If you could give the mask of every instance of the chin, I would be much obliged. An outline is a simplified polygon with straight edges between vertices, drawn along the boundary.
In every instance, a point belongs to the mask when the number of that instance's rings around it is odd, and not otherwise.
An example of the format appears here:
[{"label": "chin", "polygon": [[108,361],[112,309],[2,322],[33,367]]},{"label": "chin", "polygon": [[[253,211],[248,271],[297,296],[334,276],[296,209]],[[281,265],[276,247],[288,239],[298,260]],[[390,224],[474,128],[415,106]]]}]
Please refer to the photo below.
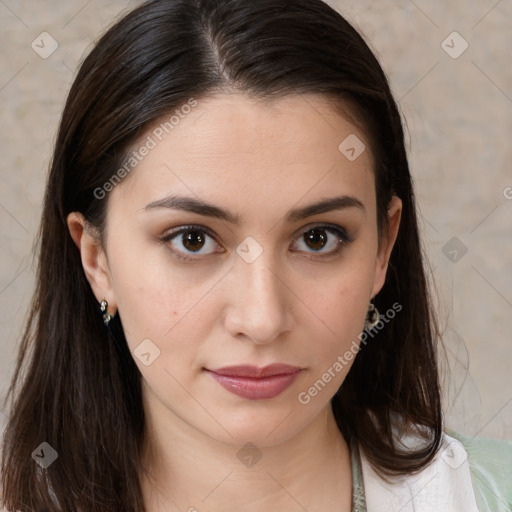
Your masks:
[{"label": "chin", "polygon": [[259,447],[271,447],[286,441],[294,436],[310,422],[301,417],[298,423],[298,413],[281,405],[270,411],[265,409],[265,402],[269,405],[269,401],[258,401],[259,407],[244,408],[239,406],[234,410],[229,412],[215,413],[211,414],[223,426],[215,429],[210,435],[222,442],[236,446],[244,446],[248,441]]}]

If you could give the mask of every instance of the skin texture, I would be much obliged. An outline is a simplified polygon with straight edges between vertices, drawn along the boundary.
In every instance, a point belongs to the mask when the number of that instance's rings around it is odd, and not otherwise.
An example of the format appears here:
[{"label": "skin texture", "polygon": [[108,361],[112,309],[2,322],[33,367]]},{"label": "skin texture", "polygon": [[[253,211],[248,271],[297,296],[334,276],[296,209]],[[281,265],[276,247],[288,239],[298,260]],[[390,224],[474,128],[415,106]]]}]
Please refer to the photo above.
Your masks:
[{"label": "skin texture", "polygon": [[[401,201],[395,196],[389,206],[390,229],[379,250],[377,237],[376,200],[370,145],[361,131],[332,109],[322,96],[290,96],[262,103],[239,94],[205,97],[109,194],[106,239],[104,248],[77,212],[68,216],[69,230],[81,253],[83,268],[99,303],[105,296],[110,314],[120,314],[131,353],[147,338],[161,351],[149,367],[134,357],[142,375],[147,428],[143,485],[149,510],[269,511],[330,510],[350,510],[351,484],[349,451],[332,415],[330,401],[353,363],[349,362],[307,405],[299,402],[298,395],[312,386],[359,337],[370,300],[381,290],[400,221]],[[247,400],[225,390],[204,370],[238,364],[265,366],[278,361],[304,368],[290,387],[273,399]],[[202,199],[239,216],[239,225],[189,212],[144,206],[173,193]],[[354,196],[363,203],[365,210],[352,207],[318,214],[291,223],[284,220],[287,211],[343,194]],[[332,253],[340,236],[323,228],[325,246],[305,241],[302,234],[327,222],[346,229],[353,242],[342,242],[340,254]],[[191,224],[209,228],[215,238],[203,232],[204,244],[185,245],[182,235],[162,242],[168,232]],[[367,146],[360,156],[351,162],[337,147],[353,133]],[[249,264],[235,250],[250,235],[264,251]],[[250,441],[262,457],[251,467],[246,467],[236,454]],[[191,257],[189,261],[178,260],[171,249]]]}]

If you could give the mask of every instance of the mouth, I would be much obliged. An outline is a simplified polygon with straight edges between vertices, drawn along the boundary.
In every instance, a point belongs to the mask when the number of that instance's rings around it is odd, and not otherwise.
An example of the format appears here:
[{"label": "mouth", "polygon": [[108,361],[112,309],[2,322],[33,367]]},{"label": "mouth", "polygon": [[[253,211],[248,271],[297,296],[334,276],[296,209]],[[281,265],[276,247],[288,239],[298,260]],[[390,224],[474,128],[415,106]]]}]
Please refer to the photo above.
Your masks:
[{"label": "mouth", "polygon": [[303,368],[279,363],[260,368],[254,366],[244,365],[226,367],[213,370],[205,368],[215,381],[219,383],[223,388],[232,393],[243,398],[253,400],[270,399],[276,397],[291,385]]}]

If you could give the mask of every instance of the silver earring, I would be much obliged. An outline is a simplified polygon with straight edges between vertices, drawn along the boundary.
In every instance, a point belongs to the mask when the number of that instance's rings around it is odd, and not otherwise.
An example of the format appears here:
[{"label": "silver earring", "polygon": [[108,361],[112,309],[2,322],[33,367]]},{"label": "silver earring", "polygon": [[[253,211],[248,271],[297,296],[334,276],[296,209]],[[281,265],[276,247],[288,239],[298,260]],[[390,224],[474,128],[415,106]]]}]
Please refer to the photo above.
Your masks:
[{"label": "silver earring", "polygon": [[365,320],[365,329],[368,330],[373,328],[377,325],[380,320],[380,315],[377,309],[373,303],[370,303],[369,306]]},{"label": "silver earring", "polygon": [[106,327],[107,326],[108,326],[111,319],[112,319],[112,315],[109,314],[107,309],[108,307],[108,303],[106,299],[104,298],[101,303],[100,305],[100,309],[103,315],[103,321]]}]

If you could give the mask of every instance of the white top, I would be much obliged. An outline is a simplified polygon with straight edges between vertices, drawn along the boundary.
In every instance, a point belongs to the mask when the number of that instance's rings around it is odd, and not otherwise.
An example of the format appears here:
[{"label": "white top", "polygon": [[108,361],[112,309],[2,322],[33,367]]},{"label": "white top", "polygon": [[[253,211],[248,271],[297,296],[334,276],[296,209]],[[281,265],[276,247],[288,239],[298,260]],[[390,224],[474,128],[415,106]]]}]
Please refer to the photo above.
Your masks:
[{"label": "white top", "polygon": [[360,453],[367,512],[479,512],[473,488],[467,454],[465,449],[461,442],[444,433],[442,442],[442,446],[431,464],[417,474],[393,478],[391,484],[385,481],[374,471],[362,449]]}]

